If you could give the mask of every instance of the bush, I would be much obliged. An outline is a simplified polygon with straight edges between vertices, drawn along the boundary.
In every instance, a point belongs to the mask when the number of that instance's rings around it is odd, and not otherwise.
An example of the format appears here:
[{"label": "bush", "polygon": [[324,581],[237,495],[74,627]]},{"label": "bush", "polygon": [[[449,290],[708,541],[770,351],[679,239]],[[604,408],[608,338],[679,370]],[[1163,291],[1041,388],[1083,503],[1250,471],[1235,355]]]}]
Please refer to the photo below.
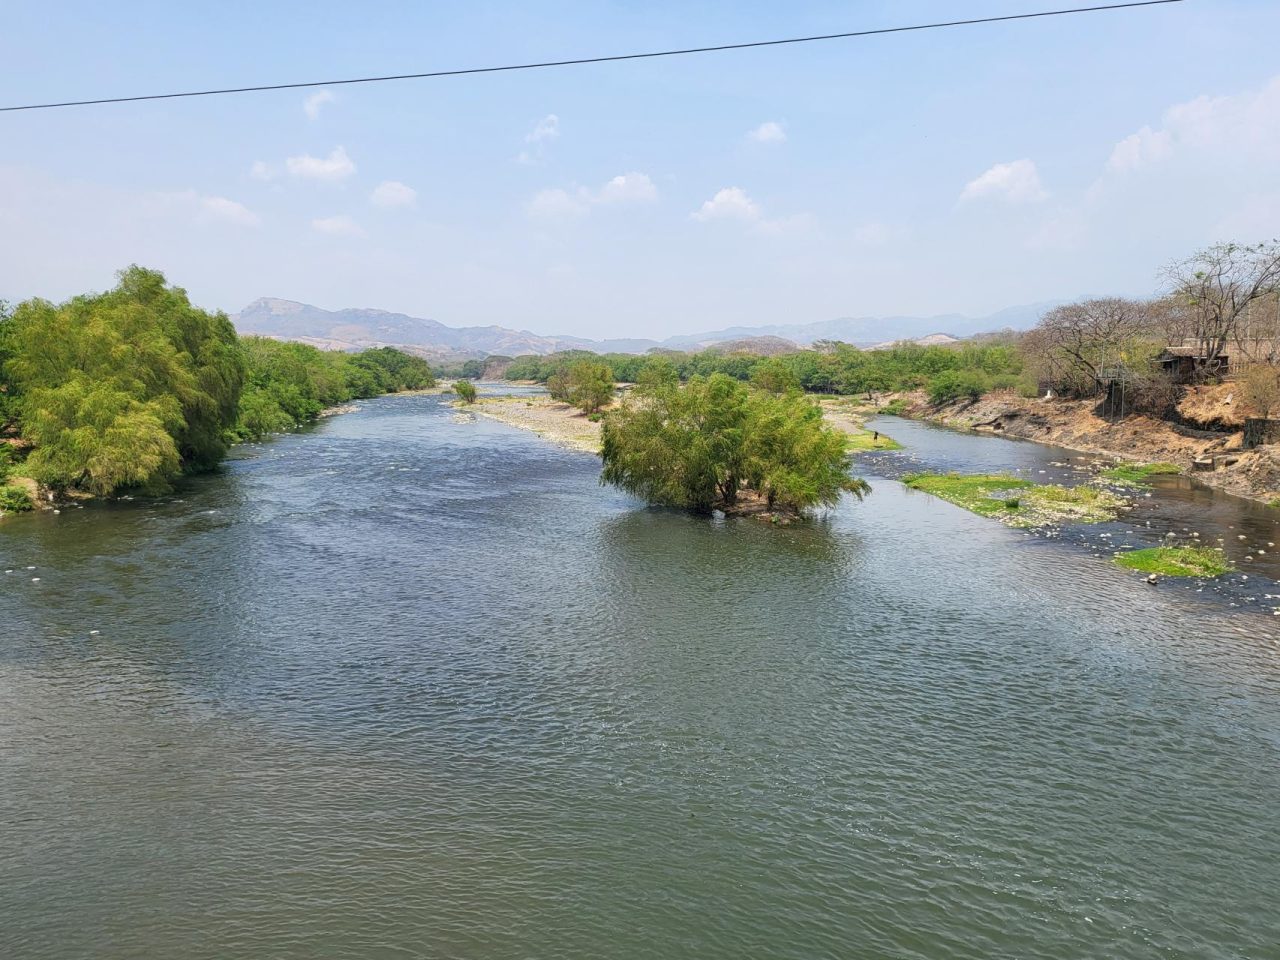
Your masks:
[{"label": "bush", "polygon": [[26,489],[15,485],[0,486],[0,512],[19,512],[32,510],[34,505]]},{"label": "bush", "polygon": [[463,404],[470,404],[475,402],[477,397],[477,390],[474,384],[468,380],[458,380],[453,386],[454,392],[456,393]]},{"label": "bush", "polygon": [[977,370],[949,370],[941,373],[932,379],[928,386],[928,396],[931,403],[936,405],[964,398],[976,400],[988,391],[989,383],[984,374]]}]

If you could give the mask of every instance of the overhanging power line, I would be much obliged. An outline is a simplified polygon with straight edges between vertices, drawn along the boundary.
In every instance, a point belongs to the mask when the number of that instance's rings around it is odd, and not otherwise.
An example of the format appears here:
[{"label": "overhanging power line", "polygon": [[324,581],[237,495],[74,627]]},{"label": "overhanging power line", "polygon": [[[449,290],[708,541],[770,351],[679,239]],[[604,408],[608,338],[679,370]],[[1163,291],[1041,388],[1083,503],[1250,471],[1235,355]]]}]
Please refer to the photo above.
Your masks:
[{"label": "overhanging power line", "polygon": [[931,30],[1164,5],[1183,2],[1183,0],[1138,0],[1130,2],[874,29],[801,37],[726,44],[637,53],[393,75],[233,87],[192,91],[75,100],[7,106],[0,107],[0,112],[32,111],[58,108],[225,95],[246,93],[472,75],[690,55]]}]

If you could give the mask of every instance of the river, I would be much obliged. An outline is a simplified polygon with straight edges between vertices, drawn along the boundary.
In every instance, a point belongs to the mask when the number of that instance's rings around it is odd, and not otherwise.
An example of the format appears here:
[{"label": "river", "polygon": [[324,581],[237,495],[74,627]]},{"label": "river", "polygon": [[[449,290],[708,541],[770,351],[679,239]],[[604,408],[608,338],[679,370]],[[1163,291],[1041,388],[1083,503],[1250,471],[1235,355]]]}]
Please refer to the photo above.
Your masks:
[{"label": "river", "polygon": [[814,522],[783,528],[652,510],[598,483],[598,462],[487,419],[460,418],[436,396],[375,399],[307,431],[240,448],[225,469],[167,498],[22,517],[0,524],[0,691],[0,955],[9,958],[644,958],[1274,958],[1280,841],[1271,819],[1280,788],[1280,619],[1192,589],[1153,588],[1080,544],[1018,532],[900,487],[869,461],[875,492]]}]

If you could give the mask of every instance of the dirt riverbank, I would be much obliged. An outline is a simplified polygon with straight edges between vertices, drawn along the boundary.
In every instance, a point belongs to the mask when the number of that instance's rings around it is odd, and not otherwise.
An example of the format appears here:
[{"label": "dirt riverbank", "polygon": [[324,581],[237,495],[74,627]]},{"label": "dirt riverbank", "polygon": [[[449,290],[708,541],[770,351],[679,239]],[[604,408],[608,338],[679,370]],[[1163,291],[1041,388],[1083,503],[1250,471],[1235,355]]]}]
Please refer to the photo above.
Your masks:
[{"label": "dirt riverbank", "polygon": [[[483,416],[535,433],[552,442],[571,448],[593,453],[599,453],[601,438],[601,426],[569,405],[542,395],[516,397],[483,396],[471,405],[454,404],[459,413]],[[866,418],[874,413],[873,409],[860,407],[857,403],[843,399],[821,401],[827,423],[853,436],[856,449],[891,449],[896,445],[887,437],[874,438],[863,427]]]},{"label": "dirt riverbank", "polygon": [[[954,428],[1036,441],[1119,460],[1172,463],[1200,482],[1232,494],[1269,503],[1280,498],[1280,452],[1274,445],[1248,450],[1242,449],[1242,418],[1232,408],[1232,396],[1221,387],[1190,391],[1178,406],[1183,423],[1136,415],[1116,421],[1097,416],[1097,400],[1030,399],[1009,395],[993,395],[934,406],[920,393],[879,397],[861,409],[868,412],[898,399],[903,405],[901,415]],[[1201,469],[1200,464],[1212,465],[1212,469]]]}]

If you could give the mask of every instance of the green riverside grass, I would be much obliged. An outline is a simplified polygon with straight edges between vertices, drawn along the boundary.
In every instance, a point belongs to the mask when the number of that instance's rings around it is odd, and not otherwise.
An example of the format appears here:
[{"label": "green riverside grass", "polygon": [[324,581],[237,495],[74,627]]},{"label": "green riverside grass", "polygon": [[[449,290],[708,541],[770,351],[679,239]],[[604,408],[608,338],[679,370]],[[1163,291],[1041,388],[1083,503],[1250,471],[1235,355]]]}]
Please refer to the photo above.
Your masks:
[{"label": "green riverside grass", "polygon": [[1148,486],[1147,482],[1151,476],[1178,474],[1182,472],[1181,468],[1174,464],[1159,462],[1141,464],[1124,464],[1102,471],[1099,477],[1127,485],[1136,486]]},{"label": "green riverside grass", "polygon": [[918,473],[905,476],[902,481],[907,487],[931,494],[983,516],[993,517],[1010,526],[1027,528],[1066,523],[1098,523],[1115,519],[1126,503],[1121,497],[1093,487],[1065,487],[1057,485],[1040,485],[1026,479],[1006,474],[983,474],[977,475]]},{"label": "green riverside grass", "polygon": [[1220,549],[1195,546],[1176,546],[1139,549],[1117,554],[1113,560],[1122,567],[1142,572],[1178,577],[1193,577],[1212,578],[1231,572],[1235,569]]},{"label": "green riverside grass", "polygon": [[862,430],[856,433],[848,433],[847,449],[853,452],[878,451],[887,451],[903,449],[902,445],[892,438],[882,433],[877,437],[872,431]]}]

